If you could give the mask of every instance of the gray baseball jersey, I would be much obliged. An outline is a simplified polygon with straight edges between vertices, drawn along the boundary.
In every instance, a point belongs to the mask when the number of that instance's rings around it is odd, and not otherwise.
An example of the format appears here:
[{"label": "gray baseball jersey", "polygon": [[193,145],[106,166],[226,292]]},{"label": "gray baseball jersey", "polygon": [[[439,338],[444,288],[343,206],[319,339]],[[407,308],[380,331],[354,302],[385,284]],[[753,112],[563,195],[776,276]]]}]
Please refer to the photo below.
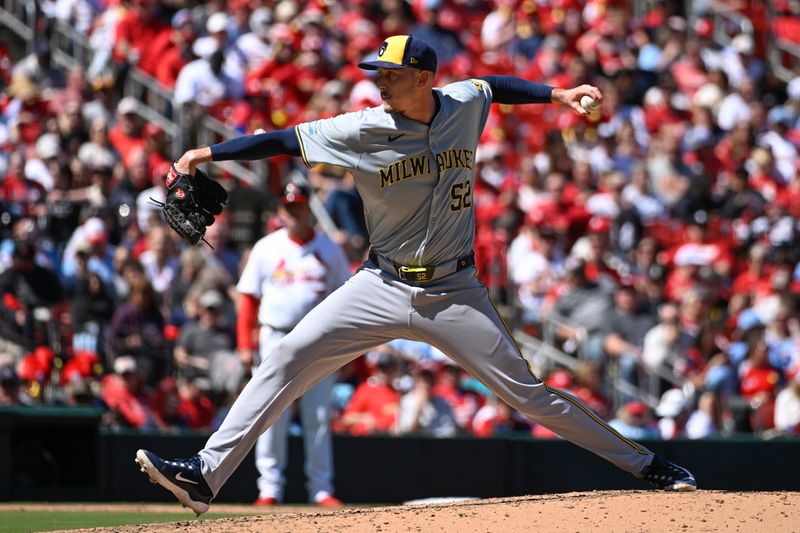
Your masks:
[{"label": "gray baseball jersey", "polygon": [[301,394],[343,365],[376,345],[401,337],[426,342],[438,348],[494,391],[504,402],[572,442],[590,450],[637,476],[653,459],[652,452],[614,431],[578,400],[536,378],[472,268],[460,260],[458,269],[439,268],[472,251],[474,232],[472,193],[474,153],[489,110],[492,95],[487,82],[471,79],[436,90],[441,106],[430,126],[375,108],[297,126],[296,130],[306,164],[327,163],[351,169],[363,199],[372,247],[382,256],[399,265],[421,268],[436,264],[436,277],[425,278],[423,283],[405,282],[392,267],[368,261],[355,275],[305,316],[290,333],[278,341],[234,404],[224,422],[200,452],[204,477],[215,495],[255,443],[259,435]]},{"label": "gray baseball jersey", "polygon": [[436,90],[441,107],[430,126],[398,114],[388,113],[381,106],[300,125],[297,130],[305,163],[310,166],[325,163],[352,170],[358,190],[364,201],[366,221],[373,250],[397,263],[410,266],[435,265],[472,252],[474,237],[474,217],[472,207],[472,181],[475,151],[488,115],[491,102],[491,89],[483,80],[471,80],[451,84]]}]

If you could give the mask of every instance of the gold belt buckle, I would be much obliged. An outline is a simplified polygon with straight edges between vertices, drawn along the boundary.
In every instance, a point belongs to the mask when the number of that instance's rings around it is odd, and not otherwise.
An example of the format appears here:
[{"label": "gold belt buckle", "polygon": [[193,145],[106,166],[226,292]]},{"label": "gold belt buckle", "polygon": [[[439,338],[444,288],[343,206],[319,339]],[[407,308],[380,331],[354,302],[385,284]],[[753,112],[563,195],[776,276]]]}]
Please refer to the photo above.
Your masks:
[{"label": "gold belt buckle", "polygon": [[422,282],[430,281],[432,277],[434,269],[433,267],[425,268],[427,267],[414,267],[398,266],[398,272],[401,278],[409,281]]}]

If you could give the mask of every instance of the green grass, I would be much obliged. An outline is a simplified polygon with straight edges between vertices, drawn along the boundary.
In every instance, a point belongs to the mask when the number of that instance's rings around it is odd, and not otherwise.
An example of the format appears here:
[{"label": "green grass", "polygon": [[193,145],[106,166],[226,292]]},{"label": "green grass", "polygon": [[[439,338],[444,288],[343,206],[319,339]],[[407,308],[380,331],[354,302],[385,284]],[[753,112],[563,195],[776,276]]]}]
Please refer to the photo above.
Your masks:
[{"label": "green grass", "polygon": [[246,514],[232,513],[208,513],[197,519],[190,512],[178,513],[153,512],[147,513],[137,512],[95,511],[47,511],[43,510],[29,511],[18,511],[0,511],[0,533],[26,533],[31,532],[104,527],[160,522],[166,522],[213,519],[240,516],[247,516]]}]

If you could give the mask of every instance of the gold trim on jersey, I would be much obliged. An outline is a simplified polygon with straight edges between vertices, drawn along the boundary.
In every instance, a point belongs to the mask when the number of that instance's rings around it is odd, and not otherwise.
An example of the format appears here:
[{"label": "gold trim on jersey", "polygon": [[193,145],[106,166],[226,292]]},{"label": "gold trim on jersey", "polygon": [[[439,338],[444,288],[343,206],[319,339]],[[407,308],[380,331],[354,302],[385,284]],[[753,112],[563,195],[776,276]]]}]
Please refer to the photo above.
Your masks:
[{"label": "gold trim on jersey", "polygon": [[488,288],[484,286],[487,292],[487,296],[499,319],[500,319],[518,351],[520,357],[525,361],[528,371],[537,383],[543,384],[546,390],[553,393],[576,406],[602,427],[630,446],[641,455],[652,455],[652,452],[643,450],[634,442],[626,438],[595,415],[592,411],[570,396],[557,389],[552,388],[534,374],[531,368],[530,362],[523,356],[520,348],[510,329],[491,298]]},{"label": "gold trim on jersey", "polygon": [[301,151],[301,156],[304,163],[309,169],[312,168],[307,159],[306,156],[302,139],[299,131],[299,127],[296,126],[294,129],[298,140]]},{"label": "gold trim on jersey", "polygon": [[387,38],[385,42],[386,46],[385,48],[382,47],[378,55],[378,60],[387,62],[399,65],[403,65],[403,59],[408,42],[409,36],[405,35],[395,35]]}]

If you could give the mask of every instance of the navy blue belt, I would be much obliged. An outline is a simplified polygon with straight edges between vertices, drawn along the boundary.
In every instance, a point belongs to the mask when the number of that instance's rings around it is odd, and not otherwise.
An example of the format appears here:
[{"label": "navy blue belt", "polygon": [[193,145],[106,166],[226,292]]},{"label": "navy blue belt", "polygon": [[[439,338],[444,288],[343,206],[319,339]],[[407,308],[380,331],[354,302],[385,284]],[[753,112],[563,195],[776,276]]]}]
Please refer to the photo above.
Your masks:
[{"label": "navy blue belt", "polygon": [[370,249],[368,257],[369,261],[375,264],[384,271],[392,274],[407,282],[414,283],[428,283],[464,269],[475,265],[474,251],[456,259],[448,261],[432,266],[410,266],[400,265],[391,261],[383,256]]}]

